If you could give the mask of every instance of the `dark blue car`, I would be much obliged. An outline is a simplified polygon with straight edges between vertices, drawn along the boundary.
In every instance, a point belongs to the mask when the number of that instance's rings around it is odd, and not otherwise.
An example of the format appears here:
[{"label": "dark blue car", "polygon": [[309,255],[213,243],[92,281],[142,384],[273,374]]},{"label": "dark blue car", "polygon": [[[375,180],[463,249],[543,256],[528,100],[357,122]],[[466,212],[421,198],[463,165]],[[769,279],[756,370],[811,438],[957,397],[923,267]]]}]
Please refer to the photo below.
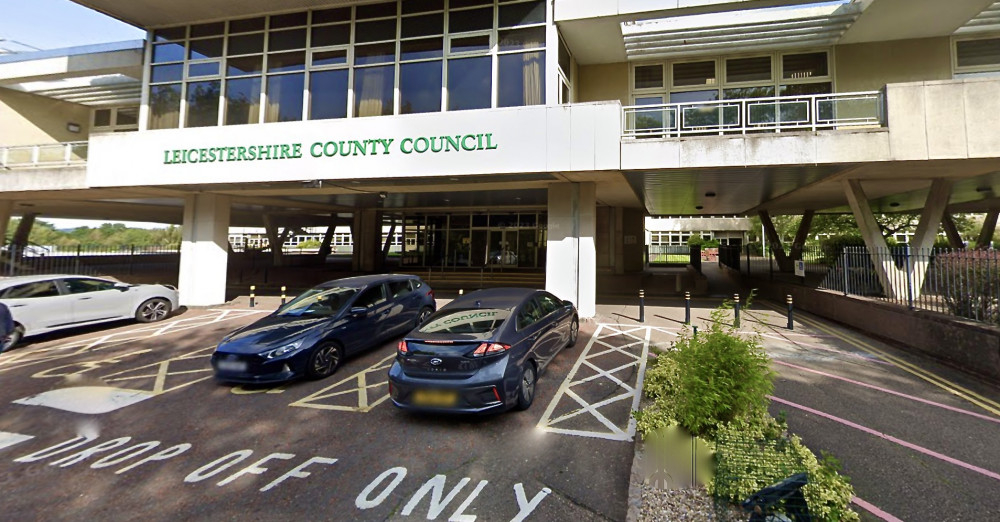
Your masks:
[{"label": "dark blue car", "polygon": [[406,333],[429,317],[436,308],[432,289],[417,277],[402,275],[378,275],[347,278],[328,282],[306,291],[271,314],[226,336],[213,353],[211,363],[218,380],[237,383],[276,383],[299,377],[317,379],[332,375],[344,358]]},{"label": "dark blue car", "polygon": [[561,349],[576,344],[579,327],[577,311],[570,301],[561,301],[548,292],[529,289],[489,289],[471,293],[448,304],[399,342],[395,361],[389,372],[390,395],[395,404],[403,409],[468,413],[502,411],[510,408],[527,409],[534,400],[536,378]]}]

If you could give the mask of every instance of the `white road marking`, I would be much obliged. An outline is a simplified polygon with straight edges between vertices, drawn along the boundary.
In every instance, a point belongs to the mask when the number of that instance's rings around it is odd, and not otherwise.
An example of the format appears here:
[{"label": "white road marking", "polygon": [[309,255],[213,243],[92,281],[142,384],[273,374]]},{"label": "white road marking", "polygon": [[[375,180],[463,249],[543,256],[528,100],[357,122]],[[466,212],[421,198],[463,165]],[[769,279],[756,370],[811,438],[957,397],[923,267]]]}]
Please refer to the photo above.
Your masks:
[{"label": "white road marking", "polygon": [[[391,354],[369,367],[334,384],[290,404],[289,406],[365,413],[389,399],[388,391],[374,398],[369,395],[371,389],[383,387],[388,383],[387,371],[391,366],[396,354]],[[357,405],[330,404],[329,399],[350,395],[357,395]],[[369,384],[369,375],[374,376],[373,382]]]},{"label": "white road marking", "polygon": [[[635,434],[636,424],[630,413],[639,406],[652,330],[671,335],[667,328],[633,325],[599,324],[597,329],[549,404],[537,426],[541,431],[618,441],[632,441]],[[576,391],[600,380],[607,380],[623,391],[595,403],[589,403]],[[597,410],[609,404],[632,399],[628,419],[611,419]],[[620,354],[632,359],[627,363],[618,365],[609,369],[603,368],[597,359],[608,354]],[[596,421],[595,427],[588,430],[565,428],[566,422],[585,414],[593,417],[588,421]],[[635,384],[626,383],[613,374],[630,368],[637,368]],[[551,417],[558,406],[563,401],[570,401],[577,408],[556,418]],[[579,379],[574,378],[584,365],[597,373],[594,375]],[[628,342],[620,345],[613,344],[610,339],[624,336]],[[642,345],[638,355],[627,350]]]},{"label": "white road marking", "polygon": [[152,398],[154,394],[138,390],[126,390],[101,386],[86,386],[56,389],[13,401],[12,403],[29,406],[42,406],[82,414],[101,414],[116,410]]},{"label": "white road marking", "polygon": [[16,445],[34,438],[34,436],[15,433],[12,432],[0,431],[0,450]]}]

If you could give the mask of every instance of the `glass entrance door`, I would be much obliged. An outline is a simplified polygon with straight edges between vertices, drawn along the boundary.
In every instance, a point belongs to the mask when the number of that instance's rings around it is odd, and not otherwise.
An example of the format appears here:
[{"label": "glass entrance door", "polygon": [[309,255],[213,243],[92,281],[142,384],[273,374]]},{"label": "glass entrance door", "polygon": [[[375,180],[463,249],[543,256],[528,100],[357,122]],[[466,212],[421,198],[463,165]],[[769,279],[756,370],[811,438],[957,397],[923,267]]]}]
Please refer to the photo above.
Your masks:
[{"label": "glass entrance door", "polygon": [[487,264],[492,266],[507,267],[514,267],[518,266],[518,254],[517,252],[518,244],[517,240],[518,230],[488,230],[487,255]]}]

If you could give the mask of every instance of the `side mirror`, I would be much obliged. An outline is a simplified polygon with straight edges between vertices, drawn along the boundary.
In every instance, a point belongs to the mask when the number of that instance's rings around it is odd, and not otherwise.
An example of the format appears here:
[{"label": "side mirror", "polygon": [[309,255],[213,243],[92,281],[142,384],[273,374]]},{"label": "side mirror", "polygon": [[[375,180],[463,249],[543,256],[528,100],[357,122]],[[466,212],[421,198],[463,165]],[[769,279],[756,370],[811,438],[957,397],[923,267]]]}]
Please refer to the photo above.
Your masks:
[{"label": "side mirror", "polygon": [[569,307],[573,307],[574,306],[572,302],[568,300],[563,300],[562,302],[563,306]]},{"label": "side mirror", "polygon": [[356,306],[349,309],[349,314],[354,317],[365,317],[368,313],[368,308],[364,307]]},{"label": "side mirror", "polygon": [[125,292],[129,290],[130,287],[131,286],[123,283],[118,283],[116,284],[115,284],[114,288],[122,292]]}]

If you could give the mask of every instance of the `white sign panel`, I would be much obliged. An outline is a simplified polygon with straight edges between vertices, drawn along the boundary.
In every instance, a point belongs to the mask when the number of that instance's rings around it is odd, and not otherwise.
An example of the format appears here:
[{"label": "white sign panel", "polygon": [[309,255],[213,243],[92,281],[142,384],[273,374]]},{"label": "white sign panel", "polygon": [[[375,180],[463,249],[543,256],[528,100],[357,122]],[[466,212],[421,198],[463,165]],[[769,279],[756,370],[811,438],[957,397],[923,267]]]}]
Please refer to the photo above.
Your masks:
[{"label": "white sign panel", "polygon": [[805,277],[805,262],[802,260],[794,260],[794,275],[800,277]]}]

